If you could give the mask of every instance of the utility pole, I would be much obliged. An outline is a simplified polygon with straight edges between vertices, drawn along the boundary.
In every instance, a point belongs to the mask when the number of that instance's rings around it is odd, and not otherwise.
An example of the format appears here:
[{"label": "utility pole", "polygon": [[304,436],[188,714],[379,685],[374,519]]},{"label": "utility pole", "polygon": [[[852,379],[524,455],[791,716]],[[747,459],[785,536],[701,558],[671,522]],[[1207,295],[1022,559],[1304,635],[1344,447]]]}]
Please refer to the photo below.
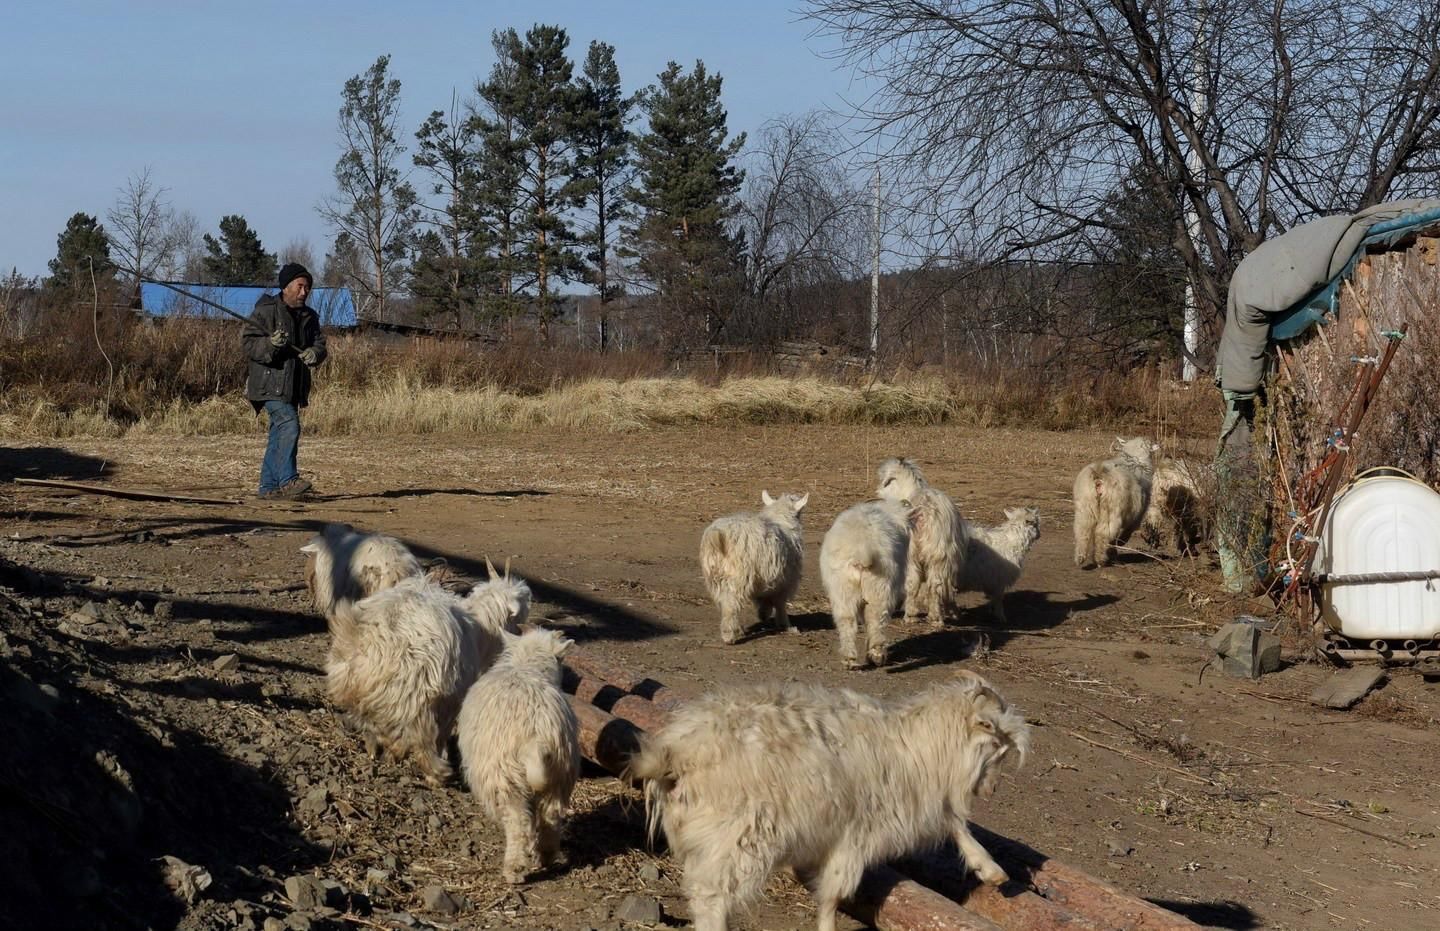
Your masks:
[{"label": "utility pole", "polygon": [[[1193,66],[1193,86],[1191,96],[1191,111],[1198,135],[1204,125],[1205,112],[1208,105],[1205,86],[1208,76],[1206,64],[1206,37],[1208,13],[1207,3],[1202,0],[1198,7]],[[1200,325],[1198,299],[1193,275],[1187,275],[1182,335],[1184,349],[1181,378],[1186,382],[1193,382],[1198,374],[1194,359],[1198,351]],[[1187,235],[1198,257],[1201,249],[1199,212],[1193,197],[1187,197],[1185,207]],[[1204,170],[1198,146],[1192,142],[1187,158],[1187,170],[1192,182],[1198,181]],[[1202,185],[1202,197],[1206,186]]]},{"label": "utility pole", "polygon": [[879,164],[877,159],[874,184],[874,199],[872,215],[872,230],[873,236],[870,323],[870,363],[873,368],[878,362],[879,322],[879,290],[881,243],[880,220],[881,177]]}]

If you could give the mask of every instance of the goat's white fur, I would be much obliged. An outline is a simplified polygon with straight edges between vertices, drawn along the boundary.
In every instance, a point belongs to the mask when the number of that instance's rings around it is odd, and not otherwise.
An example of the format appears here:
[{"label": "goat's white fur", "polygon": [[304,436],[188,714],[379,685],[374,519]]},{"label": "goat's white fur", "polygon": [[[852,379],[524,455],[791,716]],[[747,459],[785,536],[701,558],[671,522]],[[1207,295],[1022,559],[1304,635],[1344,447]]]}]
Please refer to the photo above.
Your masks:
[{"label": "goat's white fur", "polygon": [[459,712],[457,734],[464,775],[471,792],[490,818],[502,826],[507,840],[501,876],[508,882],[517,883],[558,857],[565,812],[579,771],[580,756],[577,719],[561,688],[560,659],[573,643],[555,631],[531,630],[518,637],[505,633],[505,649],[492,668],[472,685]]},{"label": "goat's white fur", "polygon": [[698,931],[725,931],[732,913],[759,898],[770,874],[789,865],[818,901],[818,931],[834,931],[837,905],[854,893],[867,866],[952,838],[972,871],[987,883],[1002,884],[1007,875],[970,833],[967,823],[973,796],[987,797],[994,789],[1003,759],[1012,754],[1022,760],[1028,748],[1028,726],[994,689],[972,672],[961,675],[902,701],[888,704],[855,692],[794,683],[735,688],[712,694],[682,708],[661,731],[644,739],[629,774],[644,780],[650,833],[662,825],[673,855],[684,866],[683,882]]},{"label": "goat's white fur", "polygon": [[1005,508],[1005,522],[994,527],[985,527],[968,522],[969,550],[957,587],[961,591],[982,591],[988,596],[997,623],[1006,620],[1003,602],[1005,593],[1015,585],[1021,575],[1025,558],[1040,534],[1040,513],[1035,507]]},{"label": "goat's white fur", "polygon": [[1152,455],[1160,449],[1142,436],[1126,440],[1117,437],[1115,457],[1085,466],[1076,477],[1073,489],[1075,514],[1074,527],[1075,550],[1074,561],[1077,566],[1108,565],[1113,557],[1113,546],[1125,544],[1141,523],[1149,503],[1153,472]]},{"label": "goat's white fur", "polygon": [[1154,548],[1172,547],[1181,555],[1196,555],[1204,535],[1204,519],[1197,470],[1184,460],[1164,458],[1156,468],[1152,479],[1149,502],[1140,530],[1142,537]]},{"label": "goat's white fur", "polygon": [[421,575],[423,571],[417,559],[403,543],[389,535],[359,533],[347,524],[331,523],[300,548],[307,555],[306,580],[316,611],[328,620],[333,616],[337,602],[359,600],[391,587],[405,579]]},{"label": "goat's white fur", "polygon": [[878,667],[888,662],[887,625],[891,612],[899,606],[904,594],[907,555],[910,544],[909,510],[896,502],[883,500],[858,503],[839,514],[823,538],[820,554],[821,576],[839,636],[841,659],[849,669],[863,666],[857,640],[859,620],[864,618],[867,644],[864,653]]},{"label": "goat's white fur", "polygon": [[878,470],[877,497],[906,504],[911,510],[911,535],[905,579],[905,613],[908,620],[925,613],[933,625],[943,625],[945,614],[955,607],[956,581],[963,569],[968,552],[967,529],[958,509],[946,494],[928,483],[919,467],[908,459],[891,458],[882,463]]},{"label": "goat's white fur", "polygon": [[788,616],[788,603],[798,588],[802,577],[803,541],[801,514],[810,496],[786,493],[775,498],[762,489],[763,510],[721,517],[712,522],[702,534],[699,559],[708,593],[721,611],[721,640],[732,645],[744,632],[743,615],[751,609],[762,623],[773,614],[778,629],[792,632]]}]

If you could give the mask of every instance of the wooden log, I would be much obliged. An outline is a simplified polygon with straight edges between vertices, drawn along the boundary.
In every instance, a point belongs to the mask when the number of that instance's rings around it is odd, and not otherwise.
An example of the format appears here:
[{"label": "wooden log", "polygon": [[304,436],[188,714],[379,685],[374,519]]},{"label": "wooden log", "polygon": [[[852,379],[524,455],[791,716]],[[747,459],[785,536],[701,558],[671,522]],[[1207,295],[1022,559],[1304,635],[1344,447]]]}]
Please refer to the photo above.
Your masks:
[{"label": "wooden log", "polygon": [[904,877],[891,868],[881,866],[867,871],[853,899],[841,907],[847,914],[882,931],[1001,931],[1002,926],[958,904],[935,891]]},{"label": "wooden log", "polygon": [[1071,866],[1055,860],[1024,844],[987,830],[971,822],[972,833],[1010,874],[1011,879],[1027,882],[1044,898],[1102,927],[1122,931],[1195,931],[1199,926],[1180,915],[1128,894],[1112,885]]},{"label": "wooden log", "polygon": [[638,750],[641,730],[632,723],[601,710],[588,703],[571,696],[570,703],[577,717],[581,754],[617,776],[623,775],[633,754]]},{"label": "wooden log", "polygon": [[228,505],[241,504],[240,499],[222,499],[180,494],[141,491],[75,482],[25,478],[14,478],[16,484],[64,489],[122,498],[171,502]]},{"label": "wooden log", "polygon": [[1012,872],[1010,882],[1001,887],[990,886],[981,882],[964,868],[958,851],[948,847],[945,853],[905,859],[896,866],[899,871],[983,917],[1005,928],[1020,928],[1036,931],[1108,931],[1108,927],[1089,920],[1023,886]]}]

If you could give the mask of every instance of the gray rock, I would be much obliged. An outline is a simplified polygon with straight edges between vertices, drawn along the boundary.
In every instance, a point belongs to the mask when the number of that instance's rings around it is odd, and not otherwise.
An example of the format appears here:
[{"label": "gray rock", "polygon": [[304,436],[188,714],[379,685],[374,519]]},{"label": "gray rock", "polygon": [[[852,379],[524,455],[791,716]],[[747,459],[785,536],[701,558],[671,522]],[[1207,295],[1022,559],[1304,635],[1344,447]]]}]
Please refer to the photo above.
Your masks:
[{"label": "gray rock", "polygon": [[1109,857],[1125,857],[1130,855],[1133,851],[1133,847],[1123,840],[1108,839],[1107,841]]},{"label": "gray rock", "polygon": [[263,923],[263,931],[286,931],[286,923],[281,919],[273,917],[267,917]]},{"label": "gray rock", "polygon": [[659,925],[662,919],[662,911],[660,901],[652,896],[626,896],[614,913],[614,918],[620,922],[647,925]]},{"label": "gray rock", "polygon": [[296,875],[286,879],[284,884],[287,898],[296,909],[312,909],[325,904],[326,896],[326,891],[322,882],[314,876]]},{"label": "gray rock", "polygon": [[1266,673],[1279,670],[1281,661],[1281,645],[1278,637],[1263,631],[1255,624],[1242,620],[1224,626],[1206,642],[1222,660],[1221,668],[1225,674],[1240,678],[1255,679]]},{"label": "gray rock", "polygon": [[295,912],[288,916],[286,920],[285,927],[291,931],[311,931],[312,925],[312,921],[310,917],[301,912]]},{"label": "gray rock", "polygon": [[167,600],[161,600],[156,603],[152,613],[155,619],[163,621],[169,621],[173,616],[173,603]]},{"label": "gray rock", "polygon": [[240,661],[236,654],[230,653],[216,658],[212,664],[212,668],[218,673],[227,673],[238,669]]},{"label": "gray rock", "polygon": [[638,873],[639,879],[646,883],[651,883],[658,882],[661,877],[661,874],[657,866],[652,863],[646,863],[640,867]]},{"label": "gray rock", "polygon": [[427,909],[445,915],[455,915],[459,910],[459,905],[451,895],[441,885],[429,885],[422,891],[422,898]]},{"label": "gray rock", "polygon": [[202,867],[193,865],[172,856],[166,855],[161,858],[163,865],[162,880],[175,896],[188,904],[193,904],[212,883],[212,876]]}]

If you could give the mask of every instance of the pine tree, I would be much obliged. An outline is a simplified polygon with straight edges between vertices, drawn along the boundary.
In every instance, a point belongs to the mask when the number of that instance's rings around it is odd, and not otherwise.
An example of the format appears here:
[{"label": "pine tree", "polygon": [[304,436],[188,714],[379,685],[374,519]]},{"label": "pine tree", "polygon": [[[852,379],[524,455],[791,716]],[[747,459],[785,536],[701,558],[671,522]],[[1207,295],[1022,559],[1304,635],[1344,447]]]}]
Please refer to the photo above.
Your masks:
[{"label": "pine tree", "polygon": [[619,290],[608,277],[610,250],[614,241],[614,228],[626,218],[624,192],[631,180],[630,158],[631,134],[627,127],[636,98],[624,96],[619,72],[614,60],[614,46],[593,40],[578,84],[579,102],[574,122],[577,173],[583,180],[586,202],[593,215],[580,240],[587,248],[585,255],[591,282],[596,286],[600,301],[600,350],[605,352],[609,342],[607,305]]},{"label": "pine tree", "polygon": [[727,142],[727,114],[721,103],[722,76],[708,76],[702,61],[686,76],[674,61],[659,75],[660,85],[644,94],[641,105],[649,120],[648,131],[635,140],[634,158],[638,183],[628,192],[637,212],[627,232],[629,251],[638,258],[638,270],[666,297],[669,305],[689,319],[701,318],[706,339],[714,341],[725,325],[728,304],[742,272],[743,240],[731,230],[738,208],[736,197],[745,175],[733,162],[744,144],[744,133]]},{"label": "pine tree", "polygon": [[260,239],[242,215],[227,215],[221,219],[219,226],[221,237],[219,241],[207,233],[203,238],[207,254],[203,261],[206,276],[211,282],[226,285],[271,285],[276,279],[278,270],[276,256],[265,251]]},{"label": "pine tree", "polygon": [[67,222],[65,229],[57,236],[57,256],[47,263],[52,276],[46,281],[46,287],[56,291],[87,284],[92,266],[98,282],[113,273],[109,237],[97,218],[78,211]]},{"label": "pine tree", "polygon": [[509,318],[520,311],[518,268],[521,199],[520,185],[525,163],[518,139],[517,94],[520,40],[514,28],[492,33],[492,45],[497,59],[487,80],[476,85],[479,106],[471,121],[481,142],[477,161],[474,205],[476,213],[476,253],[481,259],[481,273],[485,291],[492,297],[487,303],[491,316]]},{"label": "pine tree", "polygon": [[583,264],[568,213],[582,202],[584,191],[576,172],[571,126],[577,102],[577,90],[572,81],[573,65],[566,53],[569,41],[566,31],[558,26],[538,24],[527,32],[524,43],[518,48],[515,90],[516,143],[525,163],[520,179],[521,204],[519,265],[528,284],[534,284],[541,334],[549,342],[549,321],[556,311],[552,290],[556,281],[573,281],[583,274]]},{"label": "pine tree", "polygon": [[338,232],[345,232],[358,247],[367,267],[356,280],[366,304],[374,307],[379,320],[385,320],[388,301],[401,288],[405,261],[415,221],[416,194],[396,165],[405,148],[398,140],[400,80],[388,76],[389,55],[381,55],[364,74],[352,77],[343,85],[339,124],[343,150],[334,170],[339,192],[326,200],[320,211]]},{"label": "pine tree", "polygon": [[434,110],[416,134],[418,146],[412,161],[427,173],[430,203],[422,203],[421,216],[430,229],[417,238],[411,269],[411,293],[428,305],[432,314],[449,316],[457,329],[476,313],[483,276],[483,240],[477,235],[478,134],[474,120],[460,117],[458,103],[453,97],[450,113]]}]

